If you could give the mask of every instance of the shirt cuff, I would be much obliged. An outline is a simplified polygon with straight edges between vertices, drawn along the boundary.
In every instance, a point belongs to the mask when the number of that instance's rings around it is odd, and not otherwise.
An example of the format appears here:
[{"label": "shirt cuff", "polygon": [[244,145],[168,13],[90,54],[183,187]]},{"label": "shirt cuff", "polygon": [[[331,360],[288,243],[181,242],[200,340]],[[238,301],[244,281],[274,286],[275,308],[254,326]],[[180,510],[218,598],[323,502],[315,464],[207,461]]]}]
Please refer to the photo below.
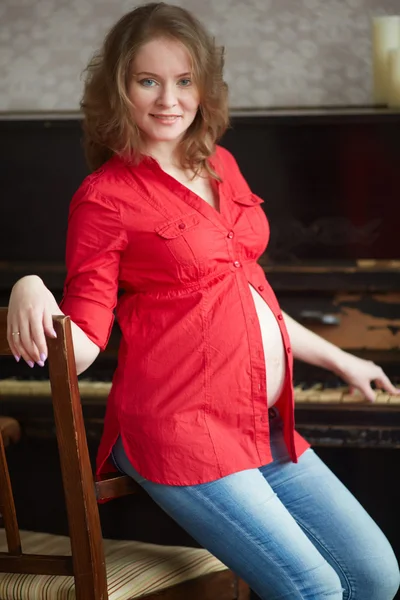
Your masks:
[{"label": "shirt cuff", "polygon": [[70,316],[71,320],[82,329],[87,336],[104,352],[111,334],[114,319],[114,313],[109,309],[95,302],[79,297],[66,296],[60,303],[60,307],[64,314]]}]

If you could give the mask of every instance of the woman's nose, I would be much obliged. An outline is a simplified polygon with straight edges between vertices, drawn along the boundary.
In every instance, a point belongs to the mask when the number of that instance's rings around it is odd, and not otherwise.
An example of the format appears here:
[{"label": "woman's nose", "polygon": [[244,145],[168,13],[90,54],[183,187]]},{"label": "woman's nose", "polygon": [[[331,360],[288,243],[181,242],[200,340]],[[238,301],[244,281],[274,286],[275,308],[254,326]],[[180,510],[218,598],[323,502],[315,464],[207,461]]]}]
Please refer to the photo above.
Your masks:
[{"label": "woman's nose", "polygon": [[160,87],[160,93],[157,102],[161,105],[168,107],[176,106],[177,102],[176,88],[175,84],[166,84]]}]

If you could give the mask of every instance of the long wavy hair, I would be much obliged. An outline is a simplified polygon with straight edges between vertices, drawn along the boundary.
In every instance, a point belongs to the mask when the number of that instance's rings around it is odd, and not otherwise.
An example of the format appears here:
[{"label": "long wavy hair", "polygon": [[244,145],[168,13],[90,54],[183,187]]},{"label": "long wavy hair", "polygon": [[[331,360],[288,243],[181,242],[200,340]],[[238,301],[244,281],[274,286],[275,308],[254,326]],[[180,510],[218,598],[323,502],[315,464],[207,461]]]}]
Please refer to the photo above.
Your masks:
[{"label": "long wavy hair", "polygon": [[131,104],[127,93],[132,63],[141,47],[155,38],[169,38],[181,42],[190,53],[193,69],[193,79],[199,90],[200,104],[197,115],[180,142],[179,151],[181,166],[198,174],[204,169],[213,177],[219,179],[207,162],[207,158],[214,152],[216,142],[225,131],[229,123],[228,110],[228,85],[223,81],[224,48],[216,45],[213,37],[209,35],[202,25],[193,15],[183,8],[161,2],[154,2],[140,6],[123,16],[108,33],[101,48],[92,58],[85,71],[86,75],[81,107],[83,113],[84,149],[89,169],[96,170],[115,153],[128,160],[140,161],[143,150],[143,138],[131,115]]}]

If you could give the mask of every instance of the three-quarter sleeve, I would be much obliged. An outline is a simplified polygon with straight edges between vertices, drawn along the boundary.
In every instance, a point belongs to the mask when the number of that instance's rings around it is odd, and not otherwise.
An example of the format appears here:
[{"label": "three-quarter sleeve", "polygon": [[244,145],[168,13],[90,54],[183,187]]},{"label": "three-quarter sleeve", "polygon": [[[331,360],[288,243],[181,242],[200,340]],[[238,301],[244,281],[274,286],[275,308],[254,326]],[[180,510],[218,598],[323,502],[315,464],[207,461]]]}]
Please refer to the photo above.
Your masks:
[{"label": "three-quarter sleeve", "polygon": [[66,249],[66,265],[67,273],[60,307],[87,335],[102,350],[106,348],[114,320],[114,309],[117,302],[118,282],[121,256],[126,246],[126,232],[123,228],[119,209],[114,202],[100,194],[90,183],[84,182],[72,199],[69,212]]}]

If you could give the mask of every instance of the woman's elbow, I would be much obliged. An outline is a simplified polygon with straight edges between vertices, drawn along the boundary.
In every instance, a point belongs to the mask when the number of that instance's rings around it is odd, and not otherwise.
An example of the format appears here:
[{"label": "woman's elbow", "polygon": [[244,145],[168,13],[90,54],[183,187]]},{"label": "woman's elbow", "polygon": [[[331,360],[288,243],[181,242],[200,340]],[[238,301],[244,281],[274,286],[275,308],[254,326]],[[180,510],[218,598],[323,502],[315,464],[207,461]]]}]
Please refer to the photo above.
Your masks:
[{"label": "woman's elbow", "polygon": [[71,321],[74,351],[77,374],[79,375],[89,368],[91,364],[95,361],[100,351],[100,347],[95,344],[80,327]]},{"label": "woman's elbow", "polygon": [[100,352],[100,348],[93,343],[93,347],[88,349],[83,353],[79,354],[75,353],[75,358],[77,374],[79,375],[88,369],[93,363],[96,359]]}]

